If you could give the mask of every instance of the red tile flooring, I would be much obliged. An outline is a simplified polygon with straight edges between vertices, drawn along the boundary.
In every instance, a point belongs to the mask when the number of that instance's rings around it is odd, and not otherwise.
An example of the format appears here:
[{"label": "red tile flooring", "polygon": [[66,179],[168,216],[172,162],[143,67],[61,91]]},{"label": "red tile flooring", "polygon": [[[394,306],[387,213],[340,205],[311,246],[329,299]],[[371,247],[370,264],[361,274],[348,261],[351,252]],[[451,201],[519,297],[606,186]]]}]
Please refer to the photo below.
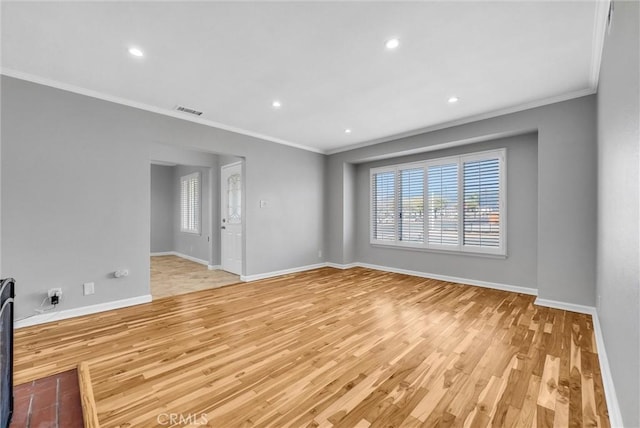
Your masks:
[{"label": "red tile flooring", "polygon": [[10,428],[83,428],[83,421],[77,374],[75,369],[14,387],[14,411]]}]

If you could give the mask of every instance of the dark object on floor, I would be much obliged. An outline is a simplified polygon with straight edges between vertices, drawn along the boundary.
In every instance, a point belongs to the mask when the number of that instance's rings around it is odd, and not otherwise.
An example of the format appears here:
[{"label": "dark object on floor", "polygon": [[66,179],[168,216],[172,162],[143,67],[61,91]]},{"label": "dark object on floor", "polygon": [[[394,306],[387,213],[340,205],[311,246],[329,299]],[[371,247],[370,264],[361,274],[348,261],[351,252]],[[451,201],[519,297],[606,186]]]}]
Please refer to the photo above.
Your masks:
[{"label": "dark object on floor", "polygon": [[77,373],[75,369],[66,372],[36,380],[25,384],[19,385],[14,388],[15,406],[11,428],[83,428],[83,420]]},{"label": "dark object on floor", "polygon": [[13,309],[15,279],[7,278],[0,281],[0,427],[5,428],[9,426],[14,408],[14,401],[12,392],[13,388]]}]

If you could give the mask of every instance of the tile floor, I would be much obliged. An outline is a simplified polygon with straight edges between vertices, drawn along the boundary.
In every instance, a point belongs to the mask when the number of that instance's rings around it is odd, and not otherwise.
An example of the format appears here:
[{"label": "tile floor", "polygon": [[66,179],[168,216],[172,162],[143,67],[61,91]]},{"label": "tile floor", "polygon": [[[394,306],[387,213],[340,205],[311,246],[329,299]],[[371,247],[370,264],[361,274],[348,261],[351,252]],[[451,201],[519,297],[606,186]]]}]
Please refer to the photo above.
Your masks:
[{"label": "tile floor", "polygon": [[10,428],[83,428],[83,420],[77,373],[76,369],[36,380],[25,384],[14,386],[14,411]]},{"label": "tile floor", "polygon": [[169,256],[155,256],[151,257],[151,294],[154,299],[183,294],[206,289],[219,287],[240,282],[240,277],[222,270],[210,270],[205,266],[180,257],[171,255]]}]

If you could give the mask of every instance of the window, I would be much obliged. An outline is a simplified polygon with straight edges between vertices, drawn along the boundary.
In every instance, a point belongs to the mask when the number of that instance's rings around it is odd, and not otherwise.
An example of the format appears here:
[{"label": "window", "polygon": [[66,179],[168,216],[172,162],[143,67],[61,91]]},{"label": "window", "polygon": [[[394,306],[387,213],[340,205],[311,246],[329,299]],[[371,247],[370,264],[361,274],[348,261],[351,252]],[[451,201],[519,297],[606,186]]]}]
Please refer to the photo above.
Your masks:
[{"label": "window", "polygon": [[505,149],[485,152],[372,169],[371,174],[371,243],[431,249],[505,255],[505,202],[504,187]]},{"label": "window", "polygon": [[180,181],[181,189],[181,232],[200,234],[200,173],[197,172],[181,177]]}]

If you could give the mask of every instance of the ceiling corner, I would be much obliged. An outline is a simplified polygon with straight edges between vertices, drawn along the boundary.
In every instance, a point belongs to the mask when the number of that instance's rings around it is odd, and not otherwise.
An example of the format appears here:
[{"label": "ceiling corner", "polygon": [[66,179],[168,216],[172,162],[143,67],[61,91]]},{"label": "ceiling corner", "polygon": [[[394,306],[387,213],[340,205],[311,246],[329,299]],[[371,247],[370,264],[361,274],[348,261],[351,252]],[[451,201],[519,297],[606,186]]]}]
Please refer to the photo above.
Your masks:
[{"label": "ceiling corner", "polygon": [[608,25],[607,22],[609,10],[612,0],[595,0],[595,11],[593,32],[592,45],[592,54],[590,76],[590,84],[594,91],[597,91],[600,69],[605,39]]}]

